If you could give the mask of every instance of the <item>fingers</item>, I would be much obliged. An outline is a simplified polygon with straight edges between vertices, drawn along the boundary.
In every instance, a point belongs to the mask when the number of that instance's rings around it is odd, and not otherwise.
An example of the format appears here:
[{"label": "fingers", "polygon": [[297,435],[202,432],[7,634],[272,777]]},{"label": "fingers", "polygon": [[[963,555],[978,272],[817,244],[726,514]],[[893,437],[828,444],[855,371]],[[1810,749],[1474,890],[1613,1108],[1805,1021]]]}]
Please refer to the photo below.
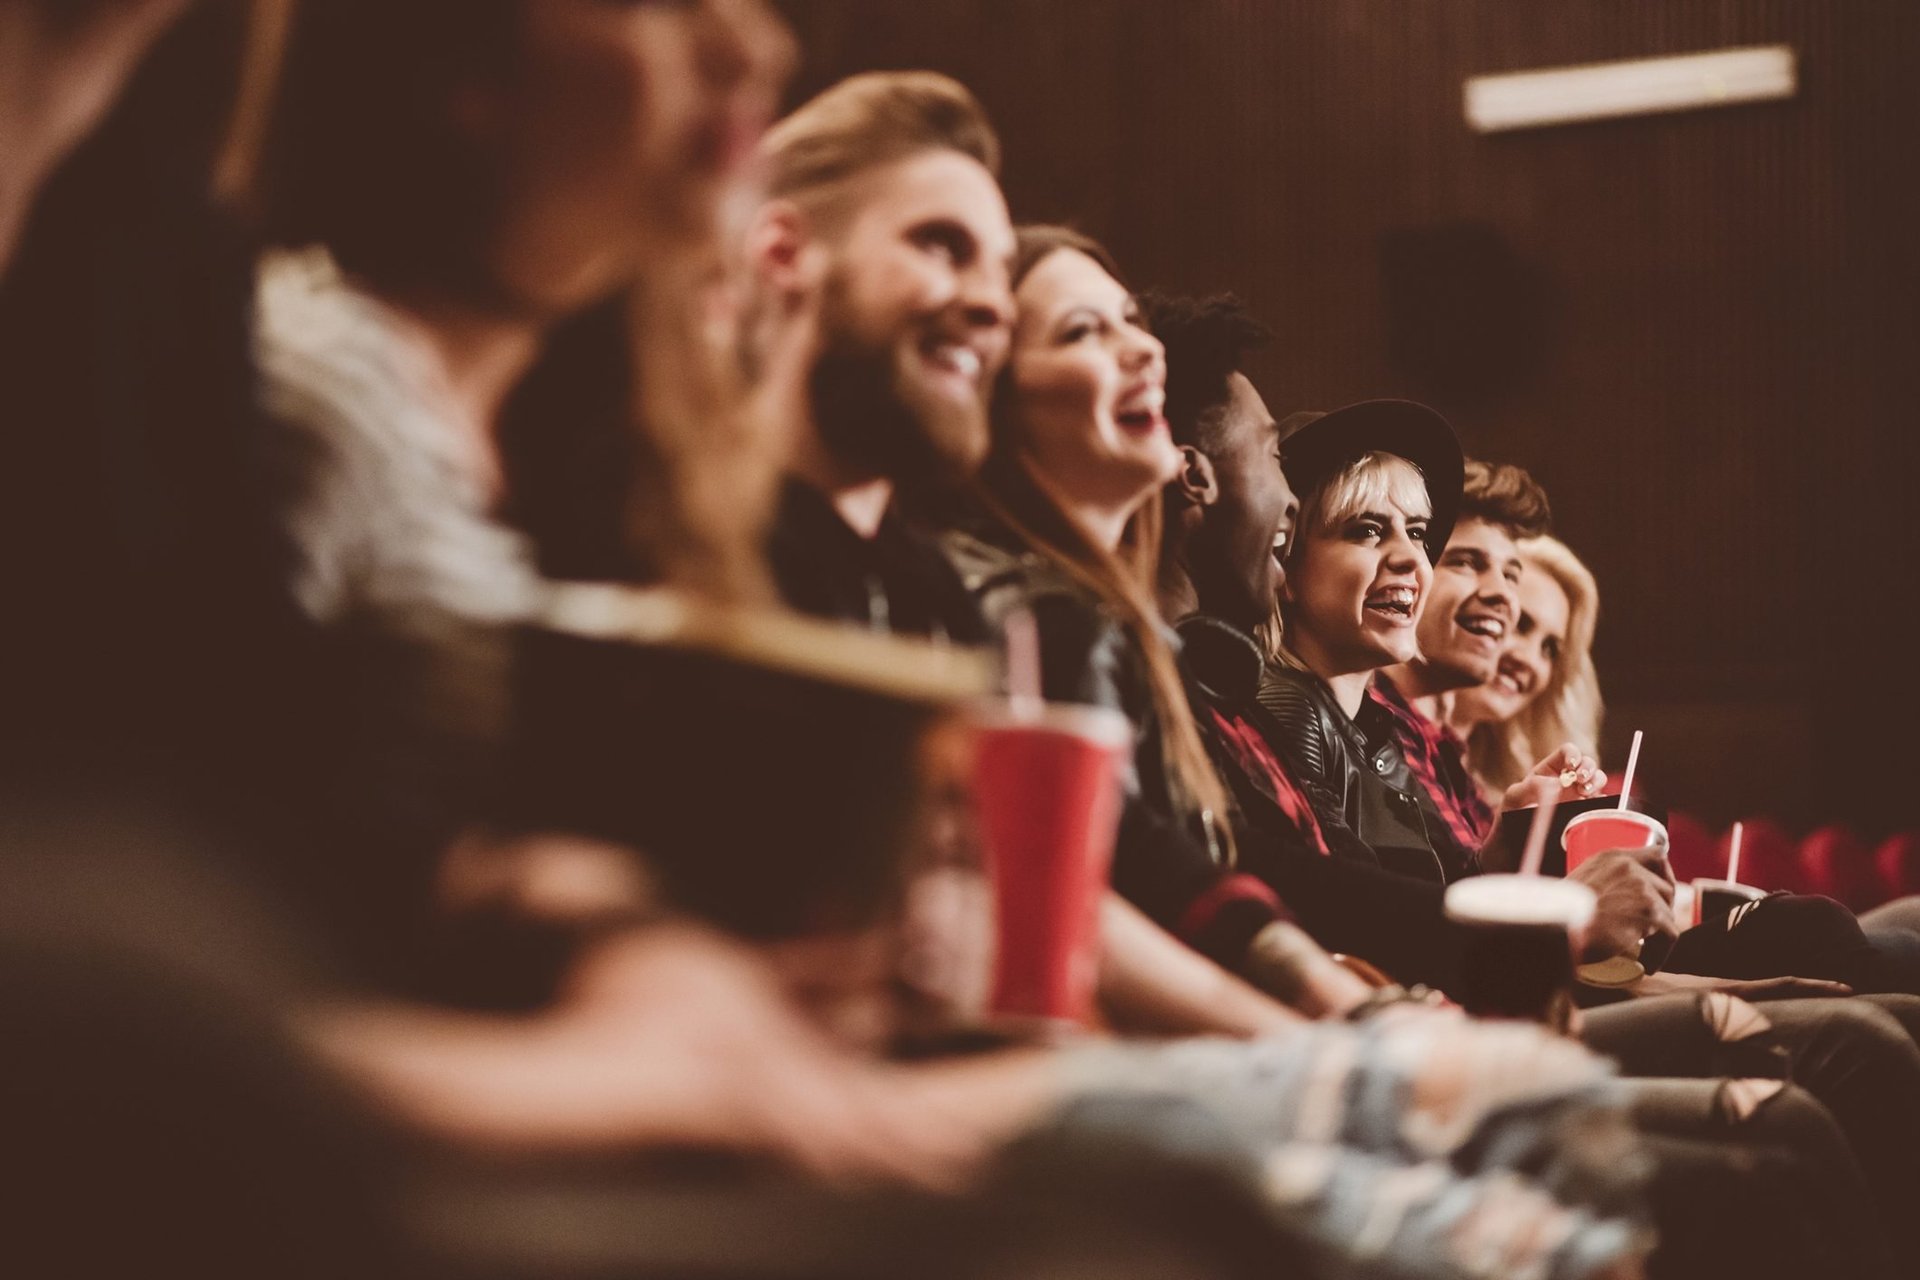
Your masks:
[{"label": "fingers", "polygon": [[1618,849],[1607,851],[1599,856],[1603,858],[1625,860],[1643,869],[1666,886],[1665,896],[1668,901],[1672,901],[1675,879],[1665,848],[1650,847]]},{"label": "fingers", "polygon": [[1787,976],[1741,985],[1734,993],[1750,999],[1772,1000],[1850,996],[1854,990],[1846,984],[1834,981]]}]

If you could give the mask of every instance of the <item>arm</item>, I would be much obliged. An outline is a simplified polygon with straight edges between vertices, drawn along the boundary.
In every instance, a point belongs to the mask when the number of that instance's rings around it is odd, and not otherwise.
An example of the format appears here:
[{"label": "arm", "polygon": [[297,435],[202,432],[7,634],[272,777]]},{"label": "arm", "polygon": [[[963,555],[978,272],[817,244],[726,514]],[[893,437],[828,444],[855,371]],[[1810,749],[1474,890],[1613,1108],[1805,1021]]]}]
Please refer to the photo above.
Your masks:
[{"label": "arm", "polygon": [[1109,894],[1103,910],[1100,991],[1113,1016],[1127,1028],[1173,1035],[1220,1035],[1251,1037],[1285,1031],[1299,1023],[1300,1017],[1172,937],[1118,895]]},{"label": "arm", "polygon": [[695,1148],[773,1157],[833,1181],[884,1179],[937,1189],[960,1185],[1005,1140],[1049,1103],[1054,1081],[1041,1058],[1007,1056],[990,1076],[995,1084],[930,1103],[917,1072],[865,1060],[843,1051],[798,1014],[767,967],[747,950],[701,928],[660,924],[616,939],[586,957],[559,1003],[532,1018],[483,1017],[415,1006],[331,1006],[307,1011],[299,1028],[308,1045],[405,1125],[461,1146],[520,1154],[617,1152]]}]

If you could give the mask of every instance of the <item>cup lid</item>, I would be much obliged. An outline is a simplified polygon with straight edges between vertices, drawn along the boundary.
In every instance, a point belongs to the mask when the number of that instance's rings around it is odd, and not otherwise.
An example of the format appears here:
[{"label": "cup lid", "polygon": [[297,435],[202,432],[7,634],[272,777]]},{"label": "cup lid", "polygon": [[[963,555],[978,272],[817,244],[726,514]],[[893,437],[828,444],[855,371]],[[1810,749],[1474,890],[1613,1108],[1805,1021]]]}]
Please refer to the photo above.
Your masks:
[{"label": "cup lid", "polygon": [[1572,931],[1583,929],[1591,922],[1598,902],[1595,893],[1582,883],[1550,877],[1501,874],[1469,877],[1451,884],[1445,892],[1445,911],[1451,919],[1473,923],[1532,925],[1561,925]]}]

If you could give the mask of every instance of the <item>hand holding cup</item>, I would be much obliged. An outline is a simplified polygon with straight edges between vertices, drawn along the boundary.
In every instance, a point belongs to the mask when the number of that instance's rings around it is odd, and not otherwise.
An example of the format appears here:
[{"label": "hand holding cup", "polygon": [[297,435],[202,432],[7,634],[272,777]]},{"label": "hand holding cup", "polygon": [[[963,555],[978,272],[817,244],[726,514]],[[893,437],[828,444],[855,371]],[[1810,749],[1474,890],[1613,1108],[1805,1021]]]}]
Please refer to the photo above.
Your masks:
[{"label": "hand holding cup", "polygon": [[1596,896],[1595,915],[1587,930],[1580,958],[1589,962],[1635,952],[1649,935],[1676,936],[1678,931],[1673,908],[1675,884],[1663,847],[1608,850],[1585,860],[1567,878],[1586,885]]}]

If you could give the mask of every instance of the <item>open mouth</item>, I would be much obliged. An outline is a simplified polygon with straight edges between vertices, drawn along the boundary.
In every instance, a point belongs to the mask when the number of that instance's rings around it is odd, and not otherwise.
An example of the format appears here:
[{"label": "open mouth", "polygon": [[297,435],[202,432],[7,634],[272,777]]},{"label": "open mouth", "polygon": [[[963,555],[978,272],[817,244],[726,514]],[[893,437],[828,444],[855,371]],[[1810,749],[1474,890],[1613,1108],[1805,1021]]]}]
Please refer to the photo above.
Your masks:
[{"label": "open mouth", "polygon": [[1369,594],[1365,599],[1364,606],[1367,612],[1397,625],[1411,624],[1414,608],[1418,598],[1415,588],[1407,586],[1394,586],[1380,589]]},{"label": "open mouth", "polygon": [[1271,555],[1276,565],[1284,572],[1287,550],[1290,543],[1290,528],[1284,527],[1276,531],[1271,544]]},{"label": "open mouth", "polygon": [[1490,684],[1495,689],[1516,697],[1523,697],[1527,695],[1533,683],[1533,676],[1531,671],[1509,662],[1502,662]]},{"label": "open mouth", "polygon": [[1165,398],[1164,390],[1156,386],[1148,386],[1131,393],[1120,401],[1115,410],[1115,421],[1122,429],[1132,434],[1147,435],[1165,429],[1167,425],[1163,414]]},{"label": "open mouth", "polygon": [[923,358],[937,371],[953,375],[976,387],[979,383],[984,363],[978,351],[968,345],[934,337],[923,343],[920,348]]},{"label": "open mouth", "polygon": [[1507,632],[1507,624],[1503,619],[1492,615],[1478,614],[1480,615],[1461,615],[1456,618],[1456,625],[1468,633],[1498,643],[1503,640]]}]

